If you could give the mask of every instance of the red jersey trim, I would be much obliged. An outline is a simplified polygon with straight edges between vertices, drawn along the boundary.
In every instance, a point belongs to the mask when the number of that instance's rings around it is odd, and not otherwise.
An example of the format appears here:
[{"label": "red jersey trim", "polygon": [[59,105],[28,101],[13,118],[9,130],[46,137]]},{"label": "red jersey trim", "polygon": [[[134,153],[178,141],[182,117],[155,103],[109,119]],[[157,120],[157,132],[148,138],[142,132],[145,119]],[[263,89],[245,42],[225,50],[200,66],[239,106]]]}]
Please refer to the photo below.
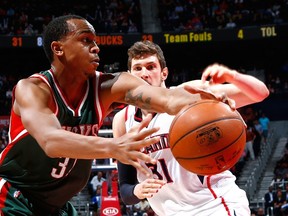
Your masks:
[{"label": "red jersey trim", "polygon": [[48,71],[50,72],[48,73],[50,73],[54,83],[55,83],[55,86],[59,94],[67,108],[68,109],[73,113],[73,116],[77,115],[74,109],[72,107],[74,106],[70,106],[69,102],[67,101],[69,101],[65,96],[63,93],[62,89],[61,89],[59,84],[57,80],[56,80],[52,69]]},{"label": "red jersey trim", "polygon": [[[49,87],[50,92],[53,97],[54,102],[56,109],[54,112],[55,115],[58,115],[59,110],[58,105],[56,101],[55,97],[50,84],[46,76],[44,76],[41,74],[36,74],[29,76],[32,78],[38,78],[45,82]],[[50,69],[49,72],[50,73],[52,74]]]},{"label": "red jersey trim", "polygon": [[94,91],[95,91],[95,106],[94,104],[96,114],[99,120],[99,129],[102,125],[104,120],[103,113],[103,104],[101,102],[100,93],[99,93],[101,90],[101,78],[103,74],[102,72],[96,71]]},{"label": "red jersey trim", "polygon": [[[218,197],[215,192],[212,188],[211,185],[211,180],[210,182],[211,176],[207,176],[207,186],[214,198],[214,199],[218,198]],[[221,202],[225,209],[227,213],[227,216],[231,216],[229,209],[225,200],[223,197],[219,197],[221,198]]]},{"label": "red jersey trim", "polygon": [[128,119],[128,107],[130,106],[126,106],[125,109],[125,123]]}]

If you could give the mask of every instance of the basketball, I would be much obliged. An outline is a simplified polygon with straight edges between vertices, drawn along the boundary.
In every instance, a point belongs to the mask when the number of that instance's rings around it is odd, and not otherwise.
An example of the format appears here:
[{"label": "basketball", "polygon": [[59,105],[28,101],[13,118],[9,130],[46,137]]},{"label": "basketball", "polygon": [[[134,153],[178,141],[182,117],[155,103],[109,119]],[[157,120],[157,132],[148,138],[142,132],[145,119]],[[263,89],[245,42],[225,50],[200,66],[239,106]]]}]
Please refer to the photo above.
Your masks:
[{"label": "basketball", "polygon": [[208,100],[202,100],[184,108],[176,115],[170,127],[169,138],[170,147],[173,155],[180,165],[187,170],[199,175],[211,175],[219,173],[229,169],[235,165],[241,157],[245,147],[246,141],[246,124],[237,110],[232,110],[229,105],[219,101],[206,99]]}]

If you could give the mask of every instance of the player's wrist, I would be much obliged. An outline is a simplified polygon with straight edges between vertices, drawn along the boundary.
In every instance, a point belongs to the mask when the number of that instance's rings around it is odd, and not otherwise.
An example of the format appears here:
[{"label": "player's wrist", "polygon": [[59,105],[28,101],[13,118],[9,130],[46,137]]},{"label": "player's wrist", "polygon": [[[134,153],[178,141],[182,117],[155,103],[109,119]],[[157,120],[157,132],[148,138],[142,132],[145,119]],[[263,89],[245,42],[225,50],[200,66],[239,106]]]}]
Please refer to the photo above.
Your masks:
[{"label": "player's wrist", "polygon": [[230,73],[230,78],[229,79],[231,80],[227,81],[233,83],[233,81],[236,81],[238,77],[238,72],[235,70],[231,70]]}]

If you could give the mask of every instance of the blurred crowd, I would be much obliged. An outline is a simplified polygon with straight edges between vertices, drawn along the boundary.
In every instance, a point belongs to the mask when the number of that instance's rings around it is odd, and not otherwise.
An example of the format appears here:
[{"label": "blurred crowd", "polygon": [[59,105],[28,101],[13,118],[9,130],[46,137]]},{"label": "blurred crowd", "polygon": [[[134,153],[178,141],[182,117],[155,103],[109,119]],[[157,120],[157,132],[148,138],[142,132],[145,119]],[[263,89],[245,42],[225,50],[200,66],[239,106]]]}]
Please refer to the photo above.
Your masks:
[{"label": "blurred crowd", "polygon": [[280,24],[288,21],[288,0],[269,0],[265,1],[261,0],[213,0],[209,1],[205,0],[159,0],[160,8],[162,8],[160,16],[163,31],[199,30],[206,29],[216,29],[240,27],[260,25],[271,24]]},{"label": "blurred crowd", "polygon": [[32,35],[41,34],[51,19],[58,16],[72,13],[83,16],[94,26],[96,31],[108,33],[115,32],[121,32],[125,33],[130,32],[136,32],[141,31],[141,13],[138,0],[96,0],[92,1],[88,0],[77,1],[61,0],[57,1],[43,0],[4,0],[0,2],[0,35]]},{"label": "blurred crowd", "polygon": [[286,143],[283,155],[282,156],[276,163],[276,165],[274,169],[274,176],[273,180],[268,188],[268,190],[265,194],[264,199],[265,212],[267,215],[286,216],[288,215],[288,143]]},{"label": "blurred crowd", "polygon": [[[92,23],[98,33],[125,33],[142,32],[142,13],[139,0],[96,0],[92,1],[88,0],[77,1],[61,0],[57,1],[41,0],[4,0],[0,2],[0,35],[32,35],[41,34],[48,22],[56,16],[72,13],[80,15],[84,17]],[[277,24],[288,22],[288,0],[268,0],[264,1],[260,0],[157,0],[152,3],[158,6],[158,16],[155,17],[161,21],[161,31],[175,31],[192,30],[215,29],[241,27],[254,25]]]}]

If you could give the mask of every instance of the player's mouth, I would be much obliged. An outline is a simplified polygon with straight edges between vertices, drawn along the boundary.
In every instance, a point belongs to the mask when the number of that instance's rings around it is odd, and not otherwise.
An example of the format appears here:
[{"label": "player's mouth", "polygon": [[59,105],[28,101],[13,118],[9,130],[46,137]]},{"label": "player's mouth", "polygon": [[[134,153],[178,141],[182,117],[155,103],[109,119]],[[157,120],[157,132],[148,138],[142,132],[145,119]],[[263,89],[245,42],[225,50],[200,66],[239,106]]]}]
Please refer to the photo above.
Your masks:
[{"label": "player's mouth", "polygon": [[100,59],[98,58],[96,58],[91,61],[92,63],[97,65],[98,68]]}]

